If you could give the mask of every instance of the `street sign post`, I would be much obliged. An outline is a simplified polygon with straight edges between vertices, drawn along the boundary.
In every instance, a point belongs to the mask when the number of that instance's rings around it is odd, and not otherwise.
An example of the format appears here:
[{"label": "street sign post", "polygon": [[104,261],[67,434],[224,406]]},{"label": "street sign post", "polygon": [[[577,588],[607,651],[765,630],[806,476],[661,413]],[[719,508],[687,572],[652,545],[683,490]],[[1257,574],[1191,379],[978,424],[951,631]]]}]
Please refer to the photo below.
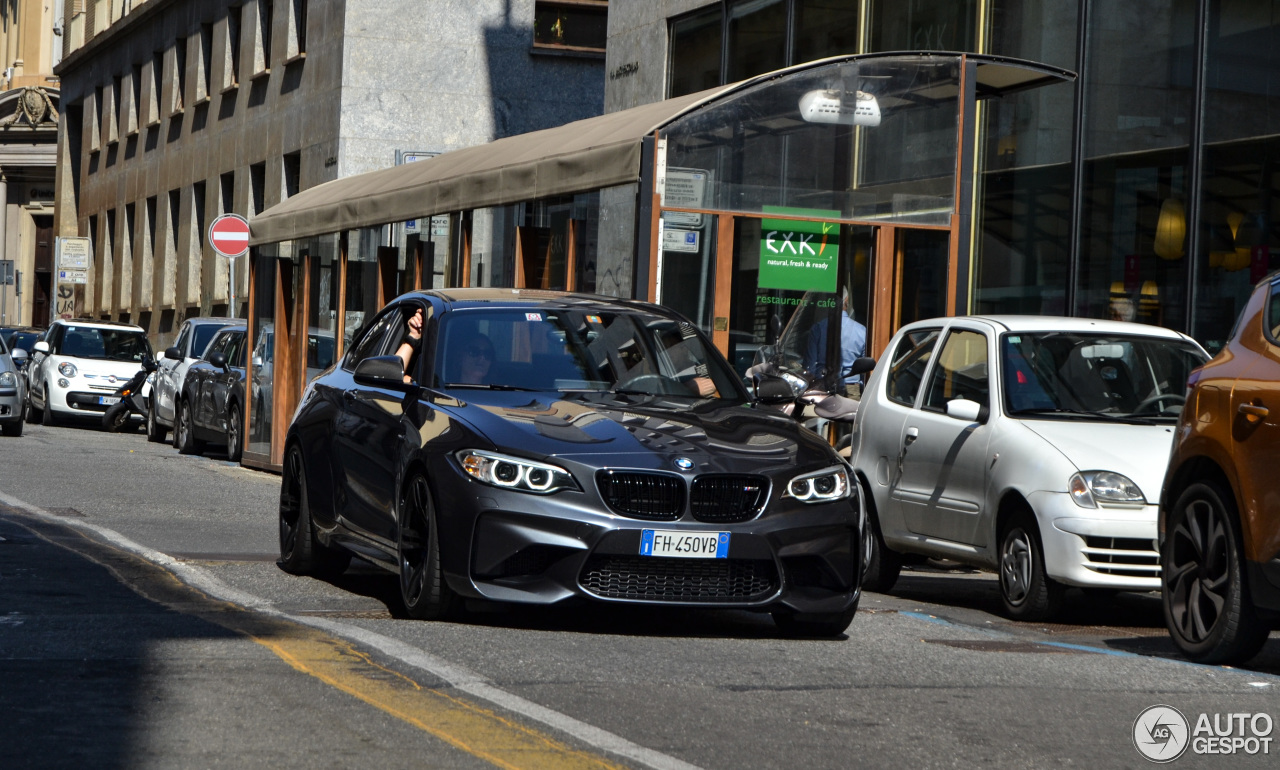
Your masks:
[{"label": "street sign post", "polygon": [[218,216],[210,225],[208,236],[211,245],[217,254],[229,259],[229,315],[236,318],[235,274],[235,263],[237,259],[247,253],[250,230],[248,221],[240,215],[229,213]]}]

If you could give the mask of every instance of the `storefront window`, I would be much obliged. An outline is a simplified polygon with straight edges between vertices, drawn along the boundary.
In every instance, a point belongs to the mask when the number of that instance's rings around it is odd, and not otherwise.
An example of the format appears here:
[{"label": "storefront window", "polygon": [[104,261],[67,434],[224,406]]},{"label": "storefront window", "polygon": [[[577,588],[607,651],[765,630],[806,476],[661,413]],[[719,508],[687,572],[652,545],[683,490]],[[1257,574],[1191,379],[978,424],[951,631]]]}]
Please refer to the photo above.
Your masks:
[{"label": "storefront window", "polygon": [[254,297],[251,319],[254,345],[249,359],[248,384],[250,391],[250,406],[247,453],[269,458],[271,451],[272,405],[272,377],[274,356],[273,333],[276,309],[277,259],[281,252],[281,244],[271,244],[258,249],[254,257],[255,274]]},{"label": "storefront window", "polygon": [[371,227],[347,232],[347,260],[345,298],[344,340],[348,345],[353,336],[377,311],[381,306],[378,290],[379,282],[377,252],[382,243],[383,227]]},{"label": "storefront window", "polygon": [[715,87],[721,83],[721,58],[722,20],[721,5],[715,4],[671,22],[669,52],[670,50],[668,97],[676,97]]},{"label": "storefront window", "polygon": [[801,63],[833,56],[859,53],[859,4],[840,0],[794,0],[795,14],[793,21],[793,63]]},{"label": "storefront window", "polygon": [[305,380],[308,382],[333,363],[337,353],[336,338],[338,314],[339,267],[338,252],[338,238],[335,234],[307,240],[299,244],[299,254],[304,249],[311,257],[309,286],[310,290]]},{"label": "storefront window", "polygon": [[787,0],[739,0],[728,7],[728,58],[726,78],[727,82],[735,82],[757,75],[783,68],[787,65],[786,54]]},{"label": "storefront window", "polygon": [[763,212],[771,205],[839,211],[840,217],[948,225],[953,207],[958,112],[957,59],[927,60],[887,57],[863,61],[842,62],[797,73],[786,79],[759,84],[676,121],[664,132],[668,140],[667,167],[707,175],[702,194],[703,207],[735,211]]},{"label": "storefront window", "polygon": [[708,215],[667,212],[663,218],[662,250],[659,256],[660,293],[659,302],[683,314],[710,336],[712,330],[711,319],[714,302],[716,218]]},{"label": "storefront window", "polygon": [[1207,78],[1204,123],[1204,181],[1201,194],[1200,245],[1197,261],[1195,320],[1192,333],[1211,353],[1220,349],[1256,282],[1280,265],[1280,124],[1272,96],[1280,86],[1280,4],[1274,0],[1224,0],[1209,7],[1216,17],[1209,22]]},{"label": "storefront window", "polygon": [[1083,76],[1087,122],[1085,142],[1085,185],[1075,314],[1088,317],[1114,317],[1179,328],[1185,328],[1186,238],[1187,167],[1194,68],[1195,0],[1100,0],[1092,5],[1090,19],[1090,60]]},{"label": "storefront window", "polygon": [[980,3],[973,0],[958,2],[954,0],[871,0],[868,20],[870,39],[869,52],[906,51],[974,51],[975,27]]},{"label": "storefront window", "polygon": [[514,262],[518,206],[510,206],[476,209],[472,213],[471,270],[470,286],[480,287],[489,286],[513,286],[515,279]]}]

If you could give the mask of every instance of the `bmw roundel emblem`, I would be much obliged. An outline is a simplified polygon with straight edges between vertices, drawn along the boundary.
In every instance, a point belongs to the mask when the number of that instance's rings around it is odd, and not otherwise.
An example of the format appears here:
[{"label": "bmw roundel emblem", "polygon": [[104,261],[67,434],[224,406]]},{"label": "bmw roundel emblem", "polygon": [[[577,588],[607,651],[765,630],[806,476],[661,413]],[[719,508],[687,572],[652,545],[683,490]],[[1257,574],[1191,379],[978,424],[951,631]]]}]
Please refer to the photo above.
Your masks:
[{"label": "bmw roundel emblem", "polygon": [[691,470],[694,466],[693,460],[683,457],[677,457],[674,462],[675,466],[679,469],[685,471]]}]

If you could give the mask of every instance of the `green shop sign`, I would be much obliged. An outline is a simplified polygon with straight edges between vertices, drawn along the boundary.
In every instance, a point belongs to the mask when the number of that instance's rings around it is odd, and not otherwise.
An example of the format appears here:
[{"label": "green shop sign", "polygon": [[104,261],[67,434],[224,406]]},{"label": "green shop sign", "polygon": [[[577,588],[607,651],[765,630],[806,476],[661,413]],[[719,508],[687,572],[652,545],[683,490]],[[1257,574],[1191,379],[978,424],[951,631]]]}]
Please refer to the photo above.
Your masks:
[{"label": "green shop sign", "polygon": [[[758,288],[804,291],[835,292],[837,288],[837,265],[840,225],[834,222],[802,221],[783,219],[762,219]],[[839,217],[840,212],[775,206],[764,206],[764,213],[782,214],[811,217]]]}]

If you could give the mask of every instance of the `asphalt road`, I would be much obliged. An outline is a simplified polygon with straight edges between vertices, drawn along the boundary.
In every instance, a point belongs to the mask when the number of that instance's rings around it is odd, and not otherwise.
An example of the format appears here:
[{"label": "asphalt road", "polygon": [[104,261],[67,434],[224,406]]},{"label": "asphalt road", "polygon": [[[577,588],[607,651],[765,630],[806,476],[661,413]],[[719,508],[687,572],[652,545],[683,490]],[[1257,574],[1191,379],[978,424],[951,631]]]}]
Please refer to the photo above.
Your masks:
[{"label": "asphalt road", "polygon": [[[25,437],[0,440],[0,767],[567,767],[742,768],[1148,766],[1131,737],[1139,714],[1152,705],[1172,705],[1195,726],[1200,715],[1263,714],[1280,723],[1280,633],[1246,669],[1206,667],[1180,661],[1165,636],[1156,597],[1127,595],[1108,600],[1075,594],[1060,624],[1015,624],[1002,619],[993,576],[923,565],[905,574],[892,596],[868,594],[845,639],[793,640],[779,636],[769,618],[748,613],[615,608],[584,604],[535,610],[475,604],[460,623],[400,620],[394,576],[359,564],[332,582],[290,576],[275,567],[278,477],[229,465],[220,456],[184,457],[139,435],[110,435],[93,428],[28,426]],[[1189,767],[1275,767],[1278,745],[1267,753],[1202,756],[1189,749],[1174,765]]]}]

